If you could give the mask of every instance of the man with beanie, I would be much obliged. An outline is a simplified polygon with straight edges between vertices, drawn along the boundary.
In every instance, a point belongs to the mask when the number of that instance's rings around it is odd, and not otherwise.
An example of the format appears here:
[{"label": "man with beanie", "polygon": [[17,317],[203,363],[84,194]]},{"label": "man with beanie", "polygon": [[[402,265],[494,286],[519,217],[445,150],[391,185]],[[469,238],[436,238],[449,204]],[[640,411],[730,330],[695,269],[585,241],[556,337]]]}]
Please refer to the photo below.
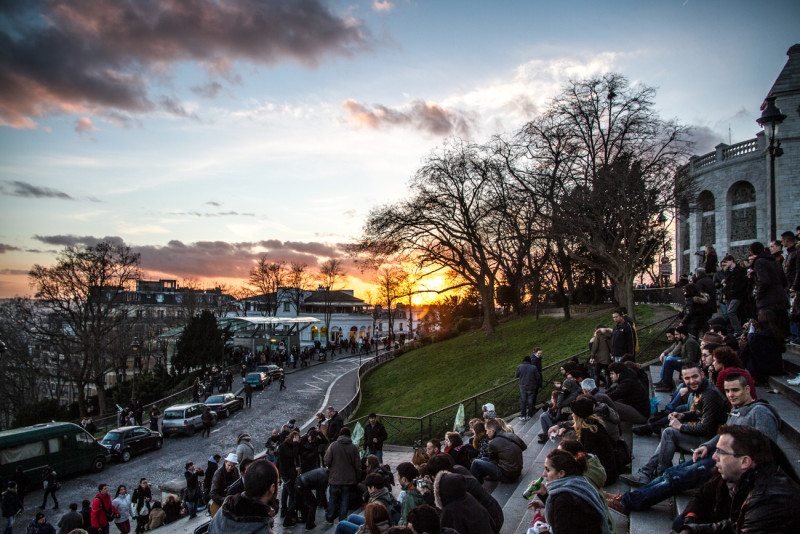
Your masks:
[{"label": "man with beanie", "polygon": [[521,364],[517,367],[516,376],[519,380],[520,402],[520,420],[527,421],[536,412],[534,407],[538,391],[541,384],[541,376],[537,368],[532,364],[530,356],[525,356]]}]

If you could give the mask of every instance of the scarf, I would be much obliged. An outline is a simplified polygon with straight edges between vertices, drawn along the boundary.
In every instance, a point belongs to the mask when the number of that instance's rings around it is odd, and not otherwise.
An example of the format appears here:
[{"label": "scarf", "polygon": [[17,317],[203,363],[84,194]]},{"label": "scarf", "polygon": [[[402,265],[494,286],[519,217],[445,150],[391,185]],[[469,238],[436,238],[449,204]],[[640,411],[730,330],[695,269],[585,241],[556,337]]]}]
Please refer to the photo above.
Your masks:
[{"label": "scarf", "polygon": [[560,493],[567,492],[572,493],[590,505],[605,521],[601,521],[602,527],[602,534],[611,534],[612,530],[609,514],[606,504],[592,484],[583,476],[574,475],[547,482],[546,485],[548,494],[548,498],[545,505],[545,517],[548,524],[551,524],[552,512],[552,497]]}]

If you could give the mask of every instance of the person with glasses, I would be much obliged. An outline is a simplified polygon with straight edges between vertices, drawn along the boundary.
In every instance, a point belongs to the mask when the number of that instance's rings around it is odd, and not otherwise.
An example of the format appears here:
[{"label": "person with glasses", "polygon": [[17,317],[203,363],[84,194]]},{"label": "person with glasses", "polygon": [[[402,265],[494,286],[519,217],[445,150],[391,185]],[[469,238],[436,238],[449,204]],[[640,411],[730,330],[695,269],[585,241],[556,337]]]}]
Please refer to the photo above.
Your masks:
[{"label": "person with glasses", "polygon": [[710,532],[748,532],[793,533],[800,532],[800,517],[797,513],[797,508],[800,504],[800,485],[792,468],[788,466],[789,474],[777,465],[769,437],[755,428],[739,425],[725,425],[720,428],[716,449],[712,457],[721,478],[732,487],[729,516],[712,524],[695,523],[692,516],[686,517],[686,523],[677,531],[681,534],[688,534]]}]

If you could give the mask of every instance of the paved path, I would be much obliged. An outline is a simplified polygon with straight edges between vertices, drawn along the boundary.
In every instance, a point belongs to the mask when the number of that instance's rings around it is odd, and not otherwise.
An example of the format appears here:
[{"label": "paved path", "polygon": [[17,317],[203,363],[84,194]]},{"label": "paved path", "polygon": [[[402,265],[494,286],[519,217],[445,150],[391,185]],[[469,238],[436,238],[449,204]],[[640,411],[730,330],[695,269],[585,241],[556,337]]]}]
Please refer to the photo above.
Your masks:
[{"label": "paved path", "polygon": [[[334,361],[316,362],[304,369],[287,369],[286,390],[279,392],[277,381],[263,391],[254,392],[252,409],[243,409],[215,426],[210,438],[192,437],[179,437],[166,439],[162,450],[135,457],[127,464],[113,463],[100,473],[89,473],[64,481],[58,495],[60,510],[45,510],[49,521],[54,525],[67,510],[69,503],[93,498],[98,484],[102,482],[109,484],[115,492],[117,484],[125,484],[131,489],[137,485],[140,477],[145,476],[152,482],[154,496],[160,494],[160,485],[182,475],[185,462],[191,461],[204,468],[208,457],[217,452],[223,456],[235,450],[236,438],[240,432],[246,431],[251,434],[257,451],[261,451],[272,429],[280,426],[293,418],[306,427],[313,422],[315,414],[327,406],[342,407],[353,398],[357,384],[358,355],[345,354],[335,356]],[[36,490],[25,496],[26,507],[14,528],[15,533],[25,531],[42,499],[43,490]],[[203,521],[181,520],[157,530],[166,534],[173,532],[190,532]],[[372,358],[373,354],[360,359],[365,362]]]}]

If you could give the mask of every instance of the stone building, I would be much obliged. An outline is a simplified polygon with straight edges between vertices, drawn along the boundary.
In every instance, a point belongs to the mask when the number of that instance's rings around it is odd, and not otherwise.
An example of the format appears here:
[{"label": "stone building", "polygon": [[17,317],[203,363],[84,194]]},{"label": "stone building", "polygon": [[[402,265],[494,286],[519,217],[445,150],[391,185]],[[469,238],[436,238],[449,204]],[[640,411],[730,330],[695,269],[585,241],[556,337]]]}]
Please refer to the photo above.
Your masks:
[{"label": "stone building", "polygon": [[[770,160],[767,148],[769,140],[760,131],[755,137],[732,145],[720,144],[709,154],[691,157],[689,171],[697,180],[699,193],[694,206],[680,207],[676,228],[677,272],[683,274],[701,265],[702,257],[698,254],[707,245],[714,245],[720,260],[727,252],[739,258],[746,258],[748,245],[754,241],[768,242],[770,214],[773,208],[770,204]],[[779,129],[777,136],[784,153],[775,160],[775,167],[777,235],[788,230],[794,231],[800,223],[800,44],[796,44],[787,51],[788,60],[766,96],[774,96],[776,105],[786,117]],[[754,129],[758,128],[757,117],[753,117]]]}]

